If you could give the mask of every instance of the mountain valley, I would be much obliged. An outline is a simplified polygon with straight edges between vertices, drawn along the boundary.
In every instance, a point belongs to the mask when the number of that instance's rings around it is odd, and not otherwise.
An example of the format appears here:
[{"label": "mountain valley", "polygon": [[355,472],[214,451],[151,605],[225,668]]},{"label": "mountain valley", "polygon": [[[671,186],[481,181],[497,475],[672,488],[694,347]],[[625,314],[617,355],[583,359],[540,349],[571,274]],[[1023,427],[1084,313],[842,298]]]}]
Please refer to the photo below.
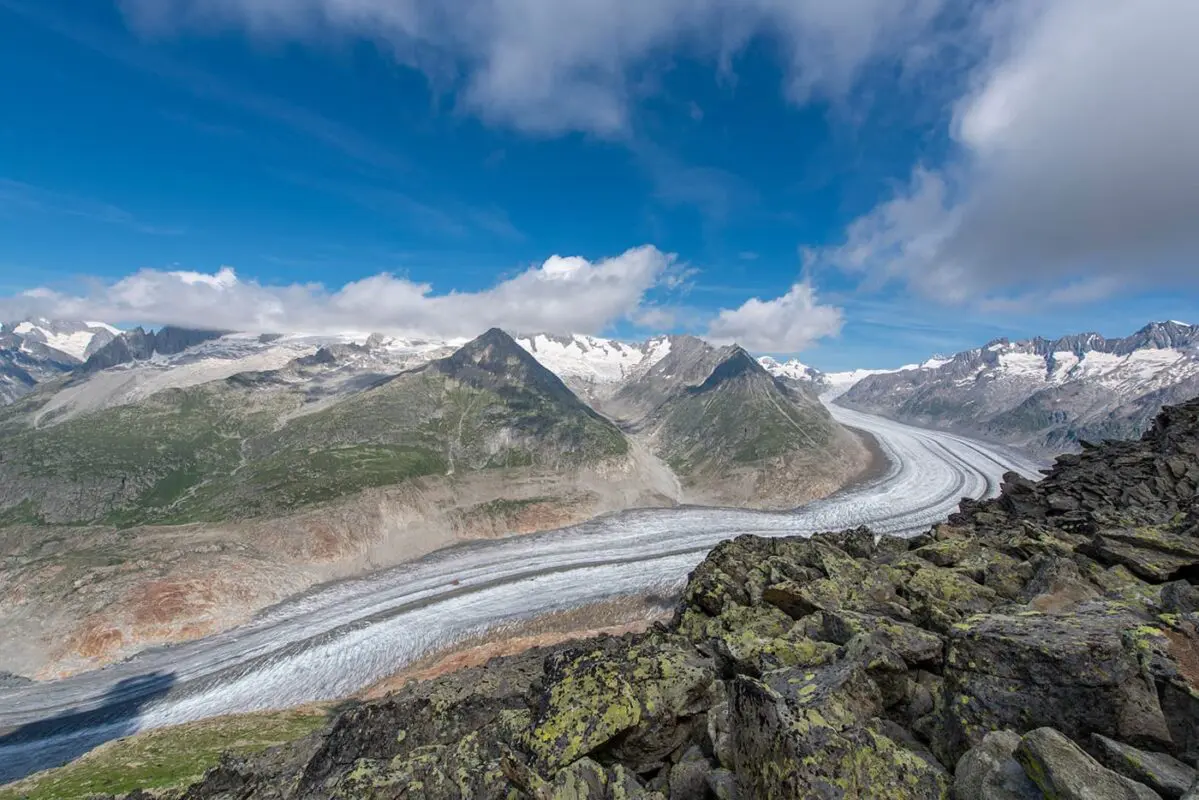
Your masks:
[{"label": "mountain valley", "polygon": [[[12,597],[0,604],[0,619],[23,643],[0,658],[0,669],[46,676],[95,666],[147,646],[213,632],[244,621],[257,610],[316,583],[414,558],[455,543],[559,527],[623,509],[692,503],[787,509],[838,490],[871,467],[871,453],[859,437],[835,423],[811,391],[777,382],[740,348],[719,350],[691,337],[669,337],[637,347],[582,337],[558,338],[559,358],[529,348],[498,329],[465,343],[364,337],[263,336],[165,328],[152,334],[136,328],[99,344],[86,359],[46,376],[0,412],[0,541]],[[602,348],[603,359],[589,358],[570,355],[581,347]]]},{"label": "mountain valley", "polygon": [[[0,670],[46,677],[86,670],[151,646],[207,635],[245,622],[260,610],[319,583],[406,561],[454,544],[558,528],[626,509],[687,505],[789,510],[877,473],[886,460],[871,440],[835,421],[819,395],[850,408],[1021,446],[1038,457],[1075,447],[1079,438],[1136,433],[1165,400],[1195,392],[1195,329],[1171,323],[1154,325],[1126,340],[1077,337],[998,344],[899,370],[831,374],[685,336],[663,336],[636,345],[588,336],[516,335],[494,329],[469,342],[365,335],[273,335],[177,330],[115,332],[110,325],[46,322],[9,325],[7,358],[39,365],[3,373],[20,390],[0,412],[0,545],[9,592],[0,604],[0,619],[17,643],[0,656]],[[1055,415],[1032,414],[1048,405]]]}]

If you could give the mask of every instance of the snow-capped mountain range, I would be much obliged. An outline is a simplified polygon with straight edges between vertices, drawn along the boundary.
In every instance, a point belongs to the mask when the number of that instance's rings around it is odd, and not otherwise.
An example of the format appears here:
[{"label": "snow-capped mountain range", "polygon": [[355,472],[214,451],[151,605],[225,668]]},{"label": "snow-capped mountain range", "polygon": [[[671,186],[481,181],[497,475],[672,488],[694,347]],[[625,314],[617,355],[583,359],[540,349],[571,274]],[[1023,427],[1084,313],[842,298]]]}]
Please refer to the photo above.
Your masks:
[{"label": "snow-capped mountain range", "polygon": [[944,428],[1006,442],[1036,452],[1058,452],[1076,448],[1081,441],[1134,437],[1145,429],[1161,407],[1199,396],[1199,326],[1172,321],[1152,323],[1128,337],[1109,339],[1091,332],[1052,340],[1037,338],[1019,341],[996,340],[983,347],[959,353],[933,368],[908,369],[865,377],[846,391],[840,401],[847,406],[918,424]]},{"label": "snow-capped mountain range", "polygon": [[629,343],[587,335],[560,336],[545,334],[532,334],[515,336],[518,343],[541,363],[557,375],[577,393],[590,399],[604,395],[618,384],[644,372],[671,353],[672,339],[668,336],[659,336],[640,343]]},{"label": "snow-capped mountain range", "polygon": [[780,362],[769,356],[760,357],[758,362],[772,375],[787,380],[811,383],[818,390],[827,397],[834,398],[839,396],[863,379],[876,375],[889,374],[912,370],[932,370],[938,368],[950,360],[938,355],[931,358],[920,364],[913,364],[891,369],[860,369],[838,372],[824,372],[806,365],[795,359]]},{"label": "snow-capped mountain range", "polygon": [[117,328],[102,322],[81,322],[38,319],[0,325],[0,403],[9,403],[31,390],[39,383],[55,378],[80,366],[94,353],[103,348],[123,332]]},{"label": "snow-capped mountain range", "polygon": [[[1199,395],[1199,326],[1173,321],[1150,324],[1131,336],[1109,340],[1093,332],[1055,339],[997,340],[979,348],[889,370],[864,369],[826,373],[795,360],[757,359],[766,372],[787,382],[802,384],[849,406],[914,423],[962,431],[1043,452],[1073,449],[1079,440],[1131,436],[1140,432],[1162,405]],[[350,387],[443,357],[463,342],[388,337],[363,333],[333,335],[220,333],[166,328],[157,332],[127,331],[99,322],[32,320],[0,325],[0,402],[10,403],[47,381],[82,372],[99,372],[98,380],[69,381],[43,410],[54,419],[138,400],[168,388],[181,388],[246,372],[280,369],[295,359],[336,350],[343,366],[332,377]],[[520,345],[588,402],[601,401],[667,358],[679,337],[661,336],[642,342],[626,342],[594,336],[533,333],[514,336]],[[331,384],[320,391],[336,394],[339,390]]]}]

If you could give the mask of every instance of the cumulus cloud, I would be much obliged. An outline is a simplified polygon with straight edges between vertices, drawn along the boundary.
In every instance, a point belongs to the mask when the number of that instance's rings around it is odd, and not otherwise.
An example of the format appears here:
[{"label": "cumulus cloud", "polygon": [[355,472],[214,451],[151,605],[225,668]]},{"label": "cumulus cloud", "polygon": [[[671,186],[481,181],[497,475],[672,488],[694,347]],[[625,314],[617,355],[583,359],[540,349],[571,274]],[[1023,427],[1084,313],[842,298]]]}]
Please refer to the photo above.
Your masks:
[{"label": "cumulus cloud", "polygon": [[737,343],[750,350],[773,353],[793,353],[802,351],[818,339],[838,334],[843,324],[842,310],[837,307],[819,304],[813,287],[807,281],[794,284],[786,294],[770,300],[751,298],[738,308],[722,310],[709,326],[706,338],[718,343]]},{"label": "cumulus cloud", "polygon": [[1179,284],[1199,278],[1199,226],[1194,222],[1199,196],[1199,106],[1193,100],[1199,57],[1193,35],[1199,28],[1199,4],[1172,0],[1054,0],[1016,0],[996,6],[981,29],[990,39],[991,54],[977,69],[970,92],[957,103],[950,132],[959,154],[936,171],[918,167],[904,190],[851,225],[844,245],[819,253],[820,259],[876,279],[902,279],[929,297],[953,301],[984,297],[990,302],[1032,300],[1028,286],[1068,287],[1055,290],[1056,300],[1097,299],[1127,284]]},{"label": "cumulus cloud", "polygon": [[665,49],[683,48],[726,65],[756,35],[776,39],[789,64],[783,91],[799,103],[816,96],[837,98],[850,91],[864,70],[883,58],[913,62],[930,47],[926,33],[950,4],[949,0],[542,0],[120,0],[130,22],[145,33],[168,34],[182,29],[203,31],[237,27],[261,37],[314,40],[335,36],[373,39],[400,62],[425,71],[437,84],[457,87],[462,106],[488,120],[530,131],[553,133],[577,129],[610,136],[625,131],[637,74]]},{"label": "cumulus cloud", "polygon": [[365,278],[331,291],[317,284],[266,285],[240,278],[227,266],[212,274],[188,271],[142,270],[110,284],[96,283],[80,294],[65,293],[42,287],[0,300],[0,319],[52,318],[69,319],[97,319],[155,325],[167,324],[255,332],[375,332],[452,338],[473,336],[490,327],[553,332],[598,333],[616,321],[642,316],[653,308],[643,306],[646,294],[678,270],[675,257],[645,245],[612,258],[592,262],[584,258],[556,256],[484,291],[436,294],[432,286],[384,273]]}]

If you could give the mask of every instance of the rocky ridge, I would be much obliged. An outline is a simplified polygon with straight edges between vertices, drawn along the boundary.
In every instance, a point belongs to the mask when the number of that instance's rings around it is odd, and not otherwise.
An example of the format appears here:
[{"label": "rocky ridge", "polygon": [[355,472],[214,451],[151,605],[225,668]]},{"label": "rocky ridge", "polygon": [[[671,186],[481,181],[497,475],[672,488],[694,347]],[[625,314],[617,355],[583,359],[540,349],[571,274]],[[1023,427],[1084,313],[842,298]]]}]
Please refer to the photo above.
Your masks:
[{"label": "rocky ridge", "polygon": [[603,638],[528,652],[420,684],[344,711],[323,731],[257,757],[226,759],[180,798],[655,798],[951,798],[982,800],[1185,798],[1199,797],[1199,496],[1199,400],[1164,411],[1141,441],[1106,445],[1061,459],[1039,484],[1011,478],[997,500],[966,504],[951,520],[912,540],[877,538],[868,528],[787,540],[743,536],[719,545],[692,574],[673,620],[644,634]]},{"label": "rocky ridge", "polygon": [[1078,449],[1081,441],[1132,438],[1146,430],[1162,406],[1182,402],[1199,393],[1199,326],[1172,321],[1151,323],[1128,337],[1109,339],[1090,332],[1051,340],[1039,337],[1015,342],[1000,338],[983,347],[894,372],[863,376],[838,401],[847,406],[914,424],[940,428],[1018,446],[1035,453],[1057,453]]},{"label": "rocky ridge", "polygon": [[39,384],[57,379],[79,368],[86,359],[121,335],[121,331],[103,323],[38,319],[40,320],[0,324],[0,405],[10,403],[34,390]]}]

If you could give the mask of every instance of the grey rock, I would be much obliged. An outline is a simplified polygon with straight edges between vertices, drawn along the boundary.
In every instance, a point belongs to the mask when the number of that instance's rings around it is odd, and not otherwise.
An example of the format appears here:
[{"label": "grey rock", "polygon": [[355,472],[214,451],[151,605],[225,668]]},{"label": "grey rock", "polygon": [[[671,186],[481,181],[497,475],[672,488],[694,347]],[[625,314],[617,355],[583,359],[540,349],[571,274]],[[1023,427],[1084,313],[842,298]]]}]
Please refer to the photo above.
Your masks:
[{"label": "grey rock", "polygon": [[1023,766],[1026,773],[1047,797],[1057,800],[1161,800],[1161,796],[1150,788],[1105,768],[1062,733],[1050,728],[1040,728],[1025,735],[1015,751],[1015,758]]},{"label": "grey rock", "polygon": [[707,781],[708,793],[716,800],[740,800],[737,781],[735,774],[725,769],[717,769],[708,774]]},{"label": "grey rock", "polygon": [[1163,585],[1161,592],[1161,600],[1162,610],[1167,613],[1180,613],[1184,614],[1199,612],[1199,589],[1185,580],[1179,580]]},{"label": "grey rock", "polygon": [[954,800],[1042,800],[1043,794],[1037,786],[1026,774],[1014,757],[1014,753],[1020,742],[1020,736],[1013,731],[993,731],[985,736],[980,744],[968,751],[957,763],[954,774]]},{"label": "grey rock", "polygon": [[1104,602],[1067,617],[1035,613],[979,615],[953,629],[945,665],[945,742],[934,742],[934,749],[946,762],[955,761],[990,730],[1052,727],[1084,741],[1094,731],[1106,731],[1130,740],[1156,742],[1168,746],[1172,739],[1154,686],[1143,674],[1135,642],[1124,639],[1121,631],[1137,629],[1144,622],[1119,604]]},{"label": "grey rock", "polygon": [[668,796],[669,800],[688,800],[703,797],[707,787],[709,775],[712,771],[712,766],[703,756],[698,747],[693,746],[680,761],[672,766],[669,773],[669,787]]},{"label": "grey rock", "polygon": [[1182,797],[1199,776],[1194,769],[1167,754],[1144,751],[1116,741],[1100,734],[1092,734],[1092,741],[1101,762],[1111,769],[1131,779],[1149,786],[1168,800],[1175,800]]}]

